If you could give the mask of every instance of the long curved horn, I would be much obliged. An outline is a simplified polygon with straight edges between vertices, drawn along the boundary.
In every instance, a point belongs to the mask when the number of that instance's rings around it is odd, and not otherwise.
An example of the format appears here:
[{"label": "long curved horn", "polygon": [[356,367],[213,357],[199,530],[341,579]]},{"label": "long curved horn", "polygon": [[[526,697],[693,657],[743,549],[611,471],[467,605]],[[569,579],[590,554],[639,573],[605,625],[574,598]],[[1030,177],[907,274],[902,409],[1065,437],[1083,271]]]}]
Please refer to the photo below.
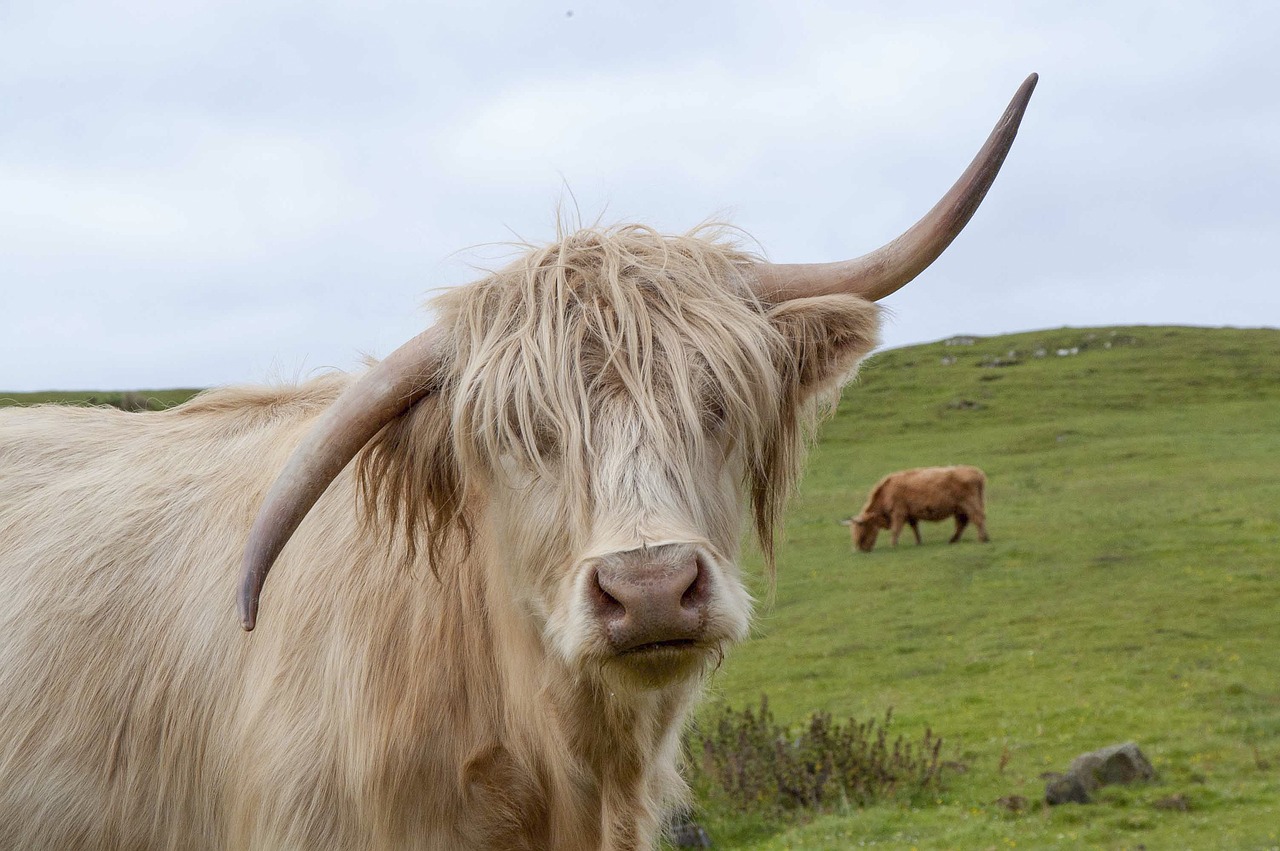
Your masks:
[{"label": "long curved horn", "polygon": [[243,628],[248,632],[255,627],[261,590],[271,566],[309,510],[346,465],[385,425],[433,390],[442,360],[442,334],[433,327],[402,345],[341,394],[298,447],[264,499],[250,533],[243,560],[238,607]]},{"label": "long curved horn", "polygon": [[765,301],[774,303],[800,297],[842,293],[853,294],[875,301],[890,295],[917,276],[944,251],[970,220],[993,182],[1013,142],[1021,120],[1039,77],[1033,73],[1024,81],[985,143],[964,173],[940,201],[922,218],[903,234],[875,251],[853,260],[810,264],[758,264],[756,293]]}]

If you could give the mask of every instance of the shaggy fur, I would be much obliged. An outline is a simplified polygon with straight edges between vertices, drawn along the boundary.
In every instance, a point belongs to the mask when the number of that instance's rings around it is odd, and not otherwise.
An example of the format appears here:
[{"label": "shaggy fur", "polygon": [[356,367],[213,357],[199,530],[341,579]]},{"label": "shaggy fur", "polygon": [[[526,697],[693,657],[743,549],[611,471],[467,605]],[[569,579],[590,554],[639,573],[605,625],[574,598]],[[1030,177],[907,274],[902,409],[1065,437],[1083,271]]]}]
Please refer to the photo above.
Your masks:
[{"label": "shaggy fur", "polygon": [[874,488],[860,514],[846,522],[851,528],[851,541],[854,547],[865,552],[872,551],[880,529],[891,529],[891,542],[896,547],[904,525],[910,525],[918,545],[923,544],[917,521],[940,521],[954,516],[956,528],[949,542],[957,543],[970,520],[977,526],[980,541],[987,542],[984,495],[986,478],[982,470],[972,466],[958,466],[918,468],[896,472],[884,477]]},{"label": "shaggy fur", "polygon": [[[140,414],[49,406],[0,413],[0,849],[640,849],[653,847],[664,811],[685,792],[676,769],[679,731],[705,673],[746,630],[751,606],[736,567],[744,515],[769,554],[782,503],[800,470],[804,438],[823,401],[875,342],[877,309],[854,296],[828,296],[767,306],[749,294],[750,256],[708,233],[666,238],[639,226],[576,232],[439,301],[440,321],[452,343],[442,388],[384,429],[327,491],[299,528],[274,569],[256,632],[241,633],[232,605],[239,557],[256,508],[289,454],[350,379],[339,374],[285,389],[217,389],[169,411]],[[706,641],[666,667],[639,669],[612,653],[585,605],[591,559],[671,543],[698,551],[713,592]]]}]

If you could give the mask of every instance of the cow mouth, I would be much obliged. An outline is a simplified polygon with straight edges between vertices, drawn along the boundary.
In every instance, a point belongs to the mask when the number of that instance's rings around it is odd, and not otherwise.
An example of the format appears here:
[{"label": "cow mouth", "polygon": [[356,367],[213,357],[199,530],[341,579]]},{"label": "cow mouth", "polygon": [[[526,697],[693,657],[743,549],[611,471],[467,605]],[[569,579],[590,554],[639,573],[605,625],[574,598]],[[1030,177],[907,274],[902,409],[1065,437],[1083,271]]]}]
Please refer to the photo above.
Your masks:
[{"label": "cow mouth", "polygon": [[606,665],[607,670],[621,678],[617,683],[645,690],[663,688],[687,680],[705,670],[716,656],[715,645],[695,638],[680,638],[647,642],[631,647],[614,649],[611,664]]},{"label": "cow mouth", "polygon": [[652,642],[621,650],[618,655],[623,657],[634,656],[639,656],[668,651],[682,651],[700,649],[701,645],[696,639],[684,638]]}]

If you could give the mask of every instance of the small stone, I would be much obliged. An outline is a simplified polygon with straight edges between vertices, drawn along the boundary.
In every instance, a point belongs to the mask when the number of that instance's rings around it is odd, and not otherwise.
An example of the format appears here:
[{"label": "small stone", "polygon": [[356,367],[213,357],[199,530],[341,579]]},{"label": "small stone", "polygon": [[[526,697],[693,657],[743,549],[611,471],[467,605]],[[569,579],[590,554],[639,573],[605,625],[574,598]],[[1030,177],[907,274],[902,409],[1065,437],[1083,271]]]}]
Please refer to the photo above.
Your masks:
[{"label": "small stone", "polygon": [[1024,796],[1018,795],[1008,795],[1000,798],[995,801],[996,805],[1012,813],[1019,813],[1027,807],[1028,801]]},{"label": "small stone", "polygon": [[676,848],[704,848],[708,849],[713,847],[710,838],[705,829],[693,820],[694,810],[690,807],[685,807],[673,814],[668,824],[667,835],[668,842]]},{"label": "small stone", "polygon": [[1070,774],[1051,779],[1047,782],[1045,792],[1046,803],[1053,805],[1058,805],[1066,803],[1078,803],[1083,804],[1092,803],[1086,783],[1078,777]]},{"label": "small stone", "polygon": [[1158,809],[1185,812],[1190,809],[1190,802],[1184,793],[1176,793],[1154,802],[1154,806]]}]

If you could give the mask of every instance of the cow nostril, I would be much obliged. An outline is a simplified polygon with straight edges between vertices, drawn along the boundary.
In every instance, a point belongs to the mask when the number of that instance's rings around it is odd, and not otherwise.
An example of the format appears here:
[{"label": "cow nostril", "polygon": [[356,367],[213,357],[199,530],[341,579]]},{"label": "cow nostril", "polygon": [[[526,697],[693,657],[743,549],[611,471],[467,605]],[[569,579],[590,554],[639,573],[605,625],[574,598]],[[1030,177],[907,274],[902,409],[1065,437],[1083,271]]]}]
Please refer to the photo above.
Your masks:
[{"label": "cow nostril", "polygon": [[607,620],[622,617],[626,612],[625,606],[616,598],[606,590],[601,581],[600,573],[597,569],[593,572],[592,589],[592,601],[599,616]]},{"label": "cow nostril", "polygon": [[694,609],[703,605],[706,601],[709,593],[706,567],[701,556],[696,556],[694,564],[694,577],[682,594],[680,601],[681,607],[685,609]]}]

